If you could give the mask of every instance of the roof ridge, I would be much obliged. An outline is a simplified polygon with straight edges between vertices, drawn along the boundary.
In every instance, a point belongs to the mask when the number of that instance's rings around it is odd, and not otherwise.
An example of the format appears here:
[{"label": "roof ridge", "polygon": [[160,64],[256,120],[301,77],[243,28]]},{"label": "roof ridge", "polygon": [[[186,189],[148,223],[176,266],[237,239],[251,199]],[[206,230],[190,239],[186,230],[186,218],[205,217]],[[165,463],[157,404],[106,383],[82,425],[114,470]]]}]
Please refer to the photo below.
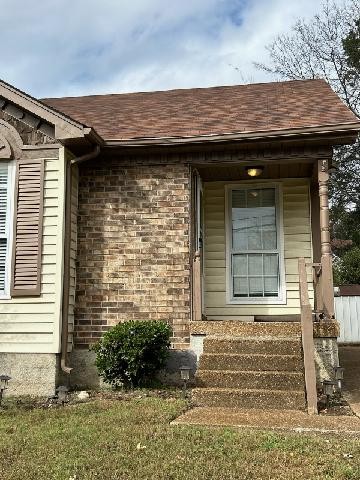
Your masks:
[{"label": "roof ridge", "polygon": [[163,93],[182,92],[189,92],[210,90],[229,89],[236,87],[253,87],[265,85],[286,85],[292,83],[300,83],[319,82],[328,83],[323,79],[320,78],[316,79],[304,79],[282,80],[267,82],[246,83],[242,84],[222,85],[218,85],[205,87],[177,88],[161,90],[140,91],[128,92],[124,92],[97,94],[78,95],[59,97],[48,97],[39,99],[44,102],[53,100],[80,99],[99,97],[124,96],[129,95],[129,96],[140,95],[147,95]]}]

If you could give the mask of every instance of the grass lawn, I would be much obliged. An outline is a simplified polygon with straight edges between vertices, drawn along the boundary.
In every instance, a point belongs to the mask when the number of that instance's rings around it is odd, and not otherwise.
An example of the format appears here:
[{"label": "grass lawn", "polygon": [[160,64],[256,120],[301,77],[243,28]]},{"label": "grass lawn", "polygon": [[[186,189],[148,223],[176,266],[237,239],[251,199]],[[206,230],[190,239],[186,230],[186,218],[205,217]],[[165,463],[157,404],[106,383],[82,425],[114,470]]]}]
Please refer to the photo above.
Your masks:
[{"label": "grass lawn", "polygon": [[0,411],[0,479],[5,480],[134,479],[168,479],[214,480],[229,479],[308,479],[360,479],[360,439],[348,437],[274,433],[273,432],[200,427],[170,426],[169,422],[186,408],[185,402],[178,398],[145,397],[120,400],[103,398],[82,404],[70,405],[63,408],[39,409],[9,408]]}]

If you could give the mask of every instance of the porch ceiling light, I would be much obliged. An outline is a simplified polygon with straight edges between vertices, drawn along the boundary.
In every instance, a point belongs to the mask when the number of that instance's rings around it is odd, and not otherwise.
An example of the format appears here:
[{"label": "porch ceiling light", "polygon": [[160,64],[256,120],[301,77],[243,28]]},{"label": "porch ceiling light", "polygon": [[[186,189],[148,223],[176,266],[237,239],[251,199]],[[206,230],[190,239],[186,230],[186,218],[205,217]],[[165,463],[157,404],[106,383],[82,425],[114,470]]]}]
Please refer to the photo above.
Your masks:
[{"label": "porch ceiling light", "polygon": [[253,166],[249,167],[246,167],[246,171],[248,176],[252,177],[256,177],[260,176],[263,172],[264,168],[263,166]]}]

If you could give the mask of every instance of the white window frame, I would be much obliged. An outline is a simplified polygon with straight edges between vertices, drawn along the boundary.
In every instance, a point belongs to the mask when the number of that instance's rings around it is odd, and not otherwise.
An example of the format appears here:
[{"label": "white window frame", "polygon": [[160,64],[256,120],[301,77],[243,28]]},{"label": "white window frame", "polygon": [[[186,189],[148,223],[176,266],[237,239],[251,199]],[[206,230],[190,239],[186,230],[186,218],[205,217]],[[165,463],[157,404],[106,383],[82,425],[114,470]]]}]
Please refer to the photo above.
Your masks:
[{"label": "white window frame", "polygon": [[7,240],[6,256],[5,269],[5,276],[4,281],[5,289],[3,293],[0,293],[0,300],[7,300],[11,299],[10,293],[10,289],[12,265],[13,234],[14,226],[14,212],[15,180],[15,161],[0,160],[3,164],[7,163],[8,169],[7,198],[6,224],[5,229],[5,236]]},{"label": "white window frame", "polygon": [[[229,184],[225,186],[225,213],[226,257],[226,303],[231,304],[244,305],[248,304],[272,305],[287,304],[286,293],[285,264],[284,257],[284,239],[283,216],[283,199],[282,184],[278,182],[258,183],[249,182],[243,183]],[[279,295],[275,297],[234,297],[233,292],[232,261],[232,190],[247,190],[257,188],[275,188],[275,206],[277,226],[277,232],[279,259]]]}]

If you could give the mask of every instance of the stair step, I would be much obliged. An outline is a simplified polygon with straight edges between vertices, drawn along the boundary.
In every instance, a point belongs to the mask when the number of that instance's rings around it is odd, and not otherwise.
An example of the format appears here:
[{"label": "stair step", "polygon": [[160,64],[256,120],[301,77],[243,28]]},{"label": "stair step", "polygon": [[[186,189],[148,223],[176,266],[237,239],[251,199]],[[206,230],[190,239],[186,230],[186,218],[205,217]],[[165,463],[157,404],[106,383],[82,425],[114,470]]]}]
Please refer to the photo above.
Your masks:
[{"label": "stair step", "polygon": [[303,391],[289,391],[275,390],[271,391],[258,389],[248,389],[218,388],[196,388],[192,390],[192,400],[195,405],[212,407],[245,408],[272,409],[282,409],[301,410],[305,408],[305,396]]},{"label": "stair step", "polygon": [[268,371],[264,372],[254,371],[234,371],[212,370],[199,370],[196,374],[196,383],[197,387],[214,388],[256,389],[292,390],[301,390],[304,385],[303,373]]},{"label": "stair step", "polygon": [[292,337],[301,335],[301,327],[299,322],[246,322],[225,320],[223,321],[196,321],[190,322],[190,333],[195,334],[233,336],[252,336],[257,337],[261,336],[282,337]]},{"label": "stair step", "polygon": [[301,355],[301,343],[300,339],[281,338],[275,338],[262,339],[247,337],[249,338],[229,337],[220,338],[211,336],[204,339],[204,353],[227,353],[250,354],[256,353],[259,354]]},{"label": "stair step", "polygon": [[302,372],[303,368],[302,359],[300,355],[289,355],[245,354],[223,353],[203,353],[200,358],[198,370],[214,370],[261,371],[285,371]]}]

